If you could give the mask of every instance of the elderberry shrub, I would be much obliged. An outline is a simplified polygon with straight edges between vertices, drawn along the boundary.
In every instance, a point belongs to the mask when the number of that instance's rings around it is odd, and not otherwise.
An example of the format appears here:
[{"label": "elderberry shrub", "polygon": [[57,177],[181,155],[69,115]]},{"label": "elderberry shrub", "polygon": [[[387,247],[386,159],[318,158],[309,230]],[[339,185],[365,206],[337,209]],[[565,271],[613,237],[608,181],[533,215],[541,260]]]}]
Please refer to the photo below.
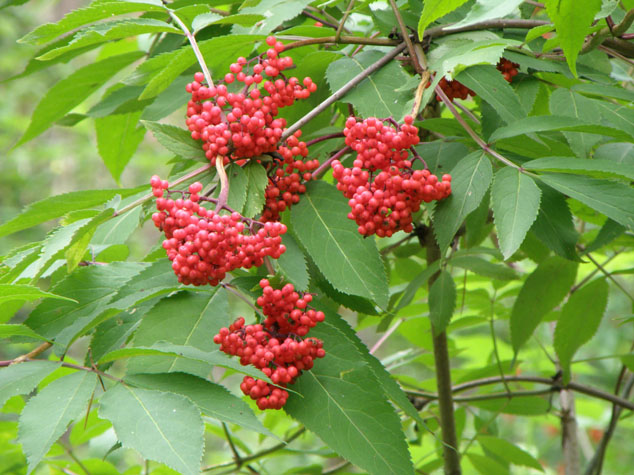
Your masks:
[{"label": "elderberry shrub", "polygon": [[262,371],[279,388],[265,381],[246,376],[240,386],[244,394],[252,398],[260,409],[279,409],[285,405],[289,393],[284,389],[289,384],[293,384],[303,371],[312,369],[315,358],[322,358],[326,355],[321,340],[314,338],[304,338],[312,327],[324,320],[324,313],[308,307],[313,298],[311,294],[298,294],[292,284],[286,284],[280,289],[274,289],[266,278],[259,282],[263,292],[257,302],[266,318],[261,324],[245,325],[245,320],[241,317],[228,327],[222,328],[213,340],[216,344],[220,344],[220,350],[230,355],[238,356],[242,365],[252,365]]},{"label": "elderberry shrub", "polygon": [[410,150],[419,142],[418,129],[413,124],[413,117],[405,116],[404,124],[388,123],[373,117],[360,121],[353,117],[347,119],[344,131],[345,143],[357,154],[352,168],[345,168],[338,159],[332,162],[333,175],[337,182],[337,188],[348,198],[351,211],[347,217],[355,220],[360,234],[367,236],[375,234],[380,237],[388,237],[400,230],[407,232],[413,231],[412,214],[420,209],[421,202],[428,202],[445,198],[451,193],[451,175],[444,175],[440,180],[428,170],[413,170],[411,162],[408,158]]},{"label": "elderberry shrub", "polygon": [[[224,205],[221,207],[231,213],[220,215],[218,211],[206,209],[199,201],[217,202],[217,200],[199,196],[202,186],[199,182],[191,184],[188,192],[169,190],[169,183],[155,175],[150,181],[156,201],[157,212],[152,215],[153,223],[166,234],[163,247],[172,263],[172,267],[180,282],[185,284],[198,285],[208,284],[215,286],[224,278],[227,272],[239,268],[248,268],[261,266],[267,256],[277,259],[286,249],[281,240],[281,235],[287,232],[286,226],[278,222],[261,223],[244,217]],[[172,199],[170,194],[180,194],[180,198]]]}]

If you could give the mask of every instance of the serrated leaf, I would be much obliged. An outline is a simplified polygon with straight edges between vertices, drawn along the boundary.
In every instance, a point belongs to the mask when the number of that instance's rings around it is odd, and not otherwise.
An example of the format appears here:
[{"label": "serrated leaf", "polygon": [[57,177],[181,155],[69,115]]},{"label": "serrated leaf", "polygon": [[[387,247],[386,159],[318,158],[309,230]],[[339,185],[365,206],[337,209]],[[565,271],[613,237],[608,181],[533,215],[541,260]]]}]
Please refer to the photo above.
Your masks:
[{"label": "serrated leaf", "polygon": [[405,289],[394,311],[395,315],[402,308],[403,308],[410,304],[414,298],[417,292],[439,269],[439,263],[436,261],[427,267],[409,282],[408,286]]},{"label": "serrated leaf", "polygon": [[293,237],[288,233],[282,236],[282,242],[286,247],[286,251],[276,261],[282,274],[288,279],[288,281],[294,284],[296,290],[308,290],[309,282],[309,274],[306,259],[301,249]]},{"label": "serrated leaf", "polygon": [[57,295],[53,293],[43,291],[36,287],[24,284],[0,284],[0,304],[11,301],[31,301],[41,299],[43,298],[63,300],[71,302],[76,302],[75,299],[60,295]]},{"label": "serrated leaf", "polygon": [[452,194],[447,198],[437,203],[434,209],[434,230],[441,252],[445,251],[467,215],[477,208],[489,187],[492,176],[492,168],[488,157],[482,152],[473,152],[462,159],[451,172],[452,178]]},{"label": "serrated leaf", "polygon": [[67,77],[61,80],[51,87],[38,104],[32,115],[32,119],[27,130],[15,146],[21,145],[45,131],[56,121],[61,118],[97,90],[116,73],[145,54],[140,51],[110,57],[83,67]]},{"label": "serrated leaf", "polygon": [[261,164],[254,160],[250,160],[243,168],[245,174],[247,179],[247,185],[246,198],[243,215],[247,217],[254,217],[262,211],[265,203],[265,190],[269,182],[266,171]]},{"label": "serrated leaf", "polygon": [[77,267],[83,258],[86,252],[91,239],[96,229],[96,226],[91,226],[78,238],[73,240],[73,243],[68,247],[64,253],[64,257],[66,261],[66,269],[68,273],[73,272]]},{"label": "serrated leaf", "polygon": [[613,220],[608,219],[601,228],[595,239],[586,247],[585,252],[592,252],[606,245],[624,233],[626,228]]},{"label": "serrated leaf", "polygon": [[241,399],[233,395],[222,386],[201,378],[185,373],[159,373],[155,374],[137,374],[129,375],[125,378],[126,382],[138,387],[179,394],[188,398],[205,414],[224,422],[235,424],[243,428],[255,431],[268,436],[278,438],[262,425],[248,405]]},{"label": "serrated leaf", "polygon": [[497,141],[506,138],[538,132],[553,131],[561,131],[584,132],[600,134],[626,141],[632,140],[632,136],[620,130],[609,127],[591,123],[572,117],[553,115],[527,116],[495,131],[490,138],[491,141]]},{"label": "serrated leaf", "polygon": [[203,161],[207,161],[201,143],[192,139],[189,131],[176,126],[143,120],[142,123],[165,148],[176,155],[183,158]]},{"label": "serrated leaf", "polygon": [[[266,18],[248,31],[255,31],[267,33],[273,31],[285,22],[294,18],[299,15],[312,2],[309,0],[261,0],[254,5],[255,2],[251,2],[248,6],[246,1],[240,10],[242,14],[263,14]],[[247,31],[247,29],[234,27],[232,31]],[[270,13],[275,11],[275,15]]]},{"label": "serrated leaf", "polygon": [[436,335],[442,333],[450,322],[455,307],[456,297],[456,291],[455,284],[451,275],[446,270],[442,270],[432,285],[429,292],[429,316],[433,330]]},{"label": "serrated leaf", "polygon": [[600,97],[601,98],[609,97],[626,101],[634,102],[634,93],[631,91],[622,87],[612,86],[603,84],[591,83],[580,83],[572,86],[571,90],[579,92]]},{"label": "serrated leaf", "polygon": [[48,61],[75,49],[81,48],[95,44],[100,44],[106,42],[143,34],[170,33],[182,34],[182,31],[178,28],[162,21],[148,18],[135,18],[99,23],[95,25],[81,30],[75,34],[73,40],[67,45],[50,51],[36,58],[43,61]]},{"label": "serrated leaf", "polygon": [[243,26],[251,26],[265,18],[265,16],[258,14],[237,14],[225,16],[210,12],[208,13],[204,13],[196,16],[192,22],[192,29],[194,34],[210,25],[219,24],[235,24]]},{"label": "serrated leaf", "polygon": [[28,327],[22,324],[0,324],[0,339],[7,338],[14,336],[19,336],[28,337],[41,340],[47,340],[47,339],[36,333]]},{"label": "serrated leaf", "polygon": [[494,459],[495,458],[487,457],[474,453],[470,452],[466,454],[466,455],[470,462],[480,475],[504,475],[509,473],[506,467],[499,462]]},{"label": "serrated leaf", "polygon": [[418,24],[418,37],[422,39],[424,35],[424,32],[428,25],[445,15],[453,11],[467,1],[465,0],[431,0],[424,3],[424,6]]},{"label": "serrated leaf", "polygon": [[462,143],[438,140],[422,143],[414,147],[425,161],[431,173],[441,176],[451,171],[459,161],[469,153],[469,149]]},{"label": "serrated leaf", "polygon": [[117,15],[141,11],[164,11],[166,8],[157,2],[140,2],[103,1],[99,2],[95,2],[87,7],[75,10],[67,14],[59,21],[55,23],[48,23],[40,26],[19,40],[20,43],[37,44],[43,44],[48,42],[63,34],[81,26]]},{"label": "serrated leaf", "polygon": [[524,41],[528,43],[541,36],[554,30],[555,26],[551,24],[545,24],[547,25],[542,25],[534,27],[528,30]]},{"label": "serrated leaf", "polygon": [[227,199],[227,205],[233,209],[241,213],[243,211],[247,198],[248,178],[243,169],[243,168],[235,163],[230,163],[226,169],[228,179],[230,187]]},{"label": "serrated leaf", "polygon": [[565,55],[568,65],[575,76],[577,75],[576,66],[577,57],[583,45],[588,28],[592,23],[595,16],[601,8],[601,0],[545,0],[546,12],[555,25],[560,43]]},{"label": "serrated leaf", "polygon": [[518,278],[517,273],[512,268],[490,262],[478,256],[454,256],[449,262],[452,266],[463,268],[482,276],[498,280],[513,280]]},{"label": "serrated leaf", "polygon": [[[99,363],[106,363],[127,358],[143,357],[147,360],[151,357],[158,361],[178,362],[185,369],[181,371],[190,374],[198,373],[207,375],[213,366],[220,366],[252,377],[270,381],[260,370],[250,366],[241,366],[238,360],[232,358],[216,349],[209,351],[201,350],[192,346],[176,345],[164,341],[160,341],[151,347],[128,347],[111,351],[100,358]],[[140,371],[147,370],[149,374],[154,372],[149,364],[143,363],[139,369]],[[136,361],[132,360],[132,366],[129,372],[134,373],[134,368]],[[156,368],[157,373],[162,372],[161,368]]]},{"label": "serrated leaf", "polygon": [[544,316],[562,301],[574,283],[577,271],[578,263],[567,260],[557,256],[553,256],[543,260],[538,266],[528,277],[524,283],[513,306],[510,319],[511,340],[514,351],[516,355],[520,348],[531,336]]},{"label": "serrated leaf", "polygon": [[143,269],[147,264],[119,262],[101,266],[90,266],[79,268],[56,285],[51,290],[62,295],[75,299],[78,303],[44,301],[32,312],[25,323],[36,332],[54,341],[63,348],[67,345],[76,337],[78,332],[96,318],[107,309],[107,304],[120,287],[128,280]]},{"label": "serrated leaf", "polygon": [[555,189],[579,201],[625,226],[634,229],[634,189],[626,185],[605,180],[601,180],[583,176],[563,174],[544,174],[539,177],[543,182]]},{"label": "serrated leaf", "polygon": [[615,143],[613,142],[601,145],[595,150],[594,159],[610,160],[616,163],[623,164],[634,165],[634,143]]},{"label": "serrated leaf", "polygon": [[0,226],[0,237],[2,237],[53,219],[58,218],[69,212],[89,208],[103,204],[117,195],[124,197],[130,196],[144,190],[146,186],[140,188],[126,189],[115,189],[93,190],[72,192],[54,196],[38,201],[27,206],[22,213]]},{"label": "serrated leaf", "polygon": [[95,121],[97,140],[97,147],[100,155],[115,181],[120,184],[120,176],[142,140],[145,134],[145,129],[137,126],[142,112],[133,112],[135,113],[112,115],[101,118],[97,118]]},{"label": "serrated leaf", "polygon": [[560,256],[570,260],[577,261],[579,260],[576,250],[576,246],[579,236],[574,226],[573,217],[566,200],[563,195],[548,187],[542,187],[542,193],[540,211],[531,229],[536,236],[553,251]]},{"label": "serrated leaf", "polygon": [[611,160],[601,159],[578,159],[567,157],[544,157],[527,162],[522,165],[525,169],[532,170],[560,172],[586,175],[598,178],[626,178],[630,180],[634,180],[634,165],[628,164],[620,164]]},{"label": "serrated leaf", "polygon": [[[573,117],[583,120],[592,117],[598,117],[599,111],[595,101],[584,97],[569,90],[564,88],[558,88],[551,94],[549,106],[551,113],[561,115]],[[594,145],[603,138],[600,135],[577,132],[563,132],[570,146],[578,157],[582,158],[586,158]]]},{"label": "serrated leaf", "polygon": [[61,363],[42,360],[36,360],[15,364],[0,369],[0,410],[9,398],[18,395],[30,393],[37,385],[41,380],[60,367]]},{"label": "serrated leaf", "polygon": [[602,118],[612,124],[616,128],[621,130],[630,137],[634,137],[634,112],[630,105],[614,104],[608,101],[597,101],[597,105],[599,109]]},{"label": "serrated leaf", "polygon": [[491,201],[499,242],[499,247],[506,260],[519,248],[537,216],[539,209],[541,194],[541,190],[530,177],[516,169],[506,166],[497,172],[492,186]]},{"label": "serrated leaf", "polygon": [[[404,107],[412,97],[411,91],[400,89],[403,84],[407,82],[408,77],[398,63],[391,62],[365,79],[343,97],[342,101],[352,104],[362,117],[392,117],[399,121],[405,115]],[[382,57],[385,53],[375,50],[368,50],[352,57],[344,57],[330,64],[327,69],[326,76],[330,89],[334,92],[343,86],[355,76],[363,71]]]},{"label": "serrated leaf", "polygon": [[530,454],[504,439],[491,436],[479,435],[477,439],[480,444],[487,450],[493,453],[504,460],[515,465],[520,465],[530,467],[543,472],[544,471],[540,463]]},{"label": "serrated leaf", "polygon": [[375,388],[378,383],[354,344],[333,326],[323,323],[311,330],[311,336],[322,339],[327,357],[315,361],[315,366],[299,378],[293,387],[302,397],[292,394],[284,408],[290,415],[301,422],[336,452],[368,473],[380,475],[393,474],[403,475],[413,473],[413,469],[398,417],[383,394],[377,393]]},{"label": "serrated leaf", "polygon": [[[519,41],[495,36],[495,38],[475,41],[462,41],[451,39],[451,43],[444,46],[444,48],[438,48],[439,51],[430,55],[430,67],[437,71],[440,76],[448,75],[452,78],[457,77],[468,68],[477,65],[493,65],[497,63],[504,53],[505,49],[512,46],[518,47],[521,43]],[[493,80],[498,84],[501,84],[498,80],[502,78],[498,71],[497,77]],[[489,77],[494,77],[491,73]],[[491,95],[488,91],[486,94]]]},{"label": "serrated leaf", "polygon": [[[213,337],[221,328],[230,324],[226,291],[220,288],[215,288],[207,293],[200,293],[182,292],[176,295],[163,299],[145,315],[141,324],[135,334],[134,346],[141,347],[150,347],[160,341],[167,342],[175,345],[190,346],[206,352],[217,350],[217,346],[213,341]],[[177,357],[159,356],[136,358],[128,364],[128,371],[139,373],[158,373],[180,371],[206,377],[209,365],[184,362]]]},{"label": "serrated leaf", "polygon": [[471,25],[477,23],[496,18],[502,18],[514,12],[523,1],[524,0],[515,0],[500,2],[497,0],[477,0],[465,18],[458,22],[444,28],[444,30],[451,30]]},{"label": "serrated leaf", "polygon": [[46,454],[55,441],[66,431],[67,425],[84,411],[95,389],[97,382],[97,375],[91,372],[79,371],[58,379],[49,384],[28,402],[20,415],[18,440],[22,446],[28,462],[28,473],[32,472]]},{"label": "serrated leaf", "polygon": [[158,391],[135,388],[119,384],[109,390],[101,397],[99,414],[112,422],[117,437],[125,447],[136,449],[145,458],[164,463],[181,474],[199,475],[204,446],[204,425],[200,412],[189,399],[180,395]]},{"label": "serrated leaf", "polygon": [[356,225],[347,218],[349,207],[346,200],[334,186],[321,181],[313,181],[307,185],[307,191],[298,204],[291,208],[291,220],[294,232],[300,243],[307,251],[323,275],[335,288],[344,293],[368,298],[384,309],[387,305],[388,297],[385,270],[374,241],[370,239],[364,239],[358,232]]},{"label": "serrated leaf", "polygon": [[105,247],[117,244],[124,244],[132,234],[140,225],[140,220],[142,212],[142,207],[140,206],[122,215],[120,215],[97,227],[91,241],[92,246],[95,248],[100,246]]},{"label": "serrated leaf", "polygon": [[576,351],[593,337],[599,326],[607,305],[609,288],[607,282],[604,278],[599,278],[585,285],[573,293],[563,307],[554,334],[554,348],[558,356],[564,375],[564,383],[570,380],[570,364]]},{"label": "serrated leaf", "polygon": [[516,94],[509,84],[503,77],[497,69],[492,66],[480,65],[471,67],[458,74],[456,79],[474,91],[494,108],[504,121],[510,124],[519,119],[526,117],[526,113]]}]

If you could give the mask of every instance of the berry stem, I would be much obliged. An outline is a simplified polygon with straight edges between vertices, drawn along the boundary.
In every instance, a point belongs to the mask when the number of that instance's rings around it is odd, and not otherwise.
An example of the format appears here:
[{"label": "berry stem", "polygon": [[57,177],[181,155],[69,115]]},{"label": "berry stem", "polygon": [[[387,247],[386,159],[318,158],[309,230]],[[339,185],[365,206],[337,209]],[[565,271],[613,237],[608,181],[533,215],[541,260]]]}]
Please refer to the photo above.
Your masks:
[{"label": "berry stem", "polygon": [[[116,217],[123,214],[148,201],[154,198],[154,194],[150,193],[130,204],[126,206],[120,210],[113,213],[112,218]],[[191,172],[176,180],[172,184],[172,186],[177,186],[184,182],[201,174],[210,169],[213,165],[208,164]]]},{"label": "berry stem", "polygon": [[415,148],[414,146],[410,147],[410,150],[415,159],[419,160],[424,166],[424,169],[429,170],[429,168],[426,162],[418,153]]},{"label": "berry stem", "polygon": [[338,42],[344,29],[344,27],[345,23],[351,12],[355,0],[350,0],[347,6],[344,14],[340,23],[336,31],[335,40],[337,42]]},{"label": "berry stem", "polygon": [[334,138],[339,138],[344,136],[343,132],[339,132],[335,133],[324,135],[308,141],[306,142],[306,146],[309,147],[317,143]]},{"label": "berry stem", "polygon": [[[168,8],[167,9],[168,14],[181,29],[189,41],[199,64],[201,68],[209,87],[213,87],[214,85],[212,78],[203,56],[199,48],[194,36],[180,18],[176,15],[174,11]],[[163,4],[167,7],[167,4],[165,0],[163,0]]]},{"label": "berry stem", "polygon": [[299,120],[286,130],[281,137],[280,141],[284,141],[307,123],[329,107],[335,102],[339,100],[353,88],[373,73],[389,62],[406,48],[406,44],[403,42],[383,57],[363,71],[358,74],[328,98]]},{"label": "berry stem", "polygon": [[312,178],[316,179],[320,178],[330,167],[332,163],[340,158],[347,153],[351,151],[351,149],[348,145],[340,150],[328,159],[322,164],[312,173]]},{"label": "berry stem", "polygon": [[215,162],[216,169],[219,177],[221,189],[216,207],[216,212],[218,212],[222,209],[226,207],[227,197],[228,199],[229,187],[228,178],[225,170],[223,162],[222,157],[216,157]]}]

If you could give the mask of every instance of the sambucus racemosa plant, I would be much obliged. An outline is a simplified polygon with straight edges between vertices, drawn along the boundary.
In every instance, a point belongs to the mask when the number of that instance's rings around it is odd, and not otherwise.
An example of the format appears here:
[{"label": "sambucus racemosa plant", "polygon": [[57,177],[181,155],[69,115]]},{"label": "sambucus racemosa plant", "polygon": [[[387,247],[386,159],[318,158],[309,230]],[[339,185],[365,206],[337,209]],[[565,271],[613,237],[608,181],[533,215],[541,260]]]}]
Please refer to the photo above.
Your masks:
[{"label": "sambucus racemosa plant", "polygon": [[[429,473],[509,473],[517,470],[620,473],[631,425],[623,416],[632,410],[632,283],[628,281],[634,216],[631,73],[633,5],[628,2],[571,1],[523,2],[329,2],[266,0],[242,3],[98,0],[28,34],[21,41],[40,49],[12,87],[19,87],[31,73],[71,61],[72,74],[54,84],[39,102],[19,145],[32,152],[35,138],[52,126],[94,122],[99,154],[117,184],[150,182],[150,187],[79,191],[43,198],[0,226],[0,237],[61,218],[45,237],[5,252],[0,269],[1,338],[8,338],[0,365],[0,400],[7,418],[1,421],[0,472],[111,473],[140,470],[138,455],[144,459],[146,473],[308,472]],[[141,142],[146,129],[175,158],[170,161],[158,149],[150,167],[143,167]],[[140,245],[135,229],[148,220],[164,235],[155,247]],[[561,435],[562,450],[551,451],[541,432]],[[15,15],[21,2],[9,0],[0,6]],[[89,98],[108,83],[99,100]]]}]

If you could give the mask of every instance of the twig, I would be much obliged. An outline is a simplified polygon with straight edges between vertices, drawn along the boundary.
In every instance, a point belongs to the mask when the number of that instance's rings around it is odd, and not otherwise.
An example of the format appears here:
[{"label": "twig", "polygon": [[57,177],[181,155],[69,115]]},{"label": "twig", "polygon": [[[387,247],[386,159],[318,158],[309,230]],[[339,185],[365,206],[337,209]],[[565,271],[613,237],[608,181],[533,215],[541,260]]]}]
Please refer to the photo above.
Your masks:
[{"label": "twig", "polygon": [[215,158],[215,166],[219,177],[220,183],[220,192],[217,203],[216,208],[216,212],[219,212],[226,204],[229,192],[229,187],[228,178],[224,166],[223,161],[223,157],[219,156]]},{"label": "twig", "polygon": [[355,76],[343,86],[335,92],[328,98],[296,122],[284,132],[280,140],[284,141],[302,127],[326,109],[335,102],[342,98],[349,91],[360,83],[370,75],[381,68],[395,57],[406,47],[405,43],[402,43],[366,69]]},{"label": "twig", "polygon": [[412,64],[417,74],[423,75],[424,70],[418,60],[414,47],[413,43],[410,37],[406,26],[401,15],[395,0],[389,0],[390,4],[398,23],[401,35],[407,46]]},{"label": "twig", "polygon": [[91,473],[77,456],[76,456],[71,448],[61,441],[59,441],[59,442],[70,457],[80,468],[86,475],[91,475]]},{"label": "twig", "polygon": [[336,25],[318,17],[305,10],[301,12],[303,13],[302,14],[307,17],[317,21],[321,23],[322,25],[327,26],[336,30],[338,29],[338,25]]},{"label": "twig", "polygon": [[320,44],[352,44],[363,45],[386,46],[396,46],[401,43],[397,40],[393,40],[381,38],[371,38],[351,36],[342,36],[338,39],[334,36],[327,36],[329,37],[307,38],[303,38],[291,43],[285,45],[285,51],[304,46]]},{"label": "twig", "polygon": [[459,108],[462,111],[474,122],[478,124],[480,124],[480,120],[465,106],[459,102],[453,102],[453,104]]},{"label": "twig", "polygon": [[[193,35],[186,26],[175,13],[172,9],[166,8],[169,15],[181,29],[184,33],[188,39],[190,43],[199,64],[202,70],[204,76],[210,88],[214,86],[212,78],[203,56]],[[163,4],[167,7],[168,4],[163,0]]]},{"label": "twig", "polygon": [[634,302],[634,297],[629,294],[628,290],[623,287],[612,275],[611,273],[607,272],[603,266],[599,263],[587,252],[586,256],[605,276],[609,279],[627,296],[630,301]]},{"label": "twig", "polygon": [[335,160],[337,160],[347,153],[351,151],[351,149],[348,145],[334,154],[318,167],[312,174],[313,178],[317,179],[327,171]]},{"label": "twig", "polygon": [[447,29],[450,25],[444,25],[432,28],[425,31],[424,36],[426,38],[436,38],[467,31],[471,31],[491,29],[505,29],[509,28],[526,29],[530,29],[539,26],[550,24],[550,22],[541,20],[517,19],[494,19],[454,29]]},{"label": "twig", "polygon": [[331,139],[336,138],[341,138],[346,136],[342,132],[338,132],[336,133],[335,133],[324,135],[308,141],[306,142],[306,146],[309,147],[317,143]]},{"label": "twig", "polygon": [[17,357],[10,362],[10,364],[17,364],[34,358],[48,349],[52,346],[52,342],[44,342],[33,350],[23,355]]},{"label": "twig", "polygon": [[350,0],[348,4],[345,12],[342,18],[336,31],[335,39],[337,43],[338,42],[340,38],[344,28],[345,23],[350,14],[352,8],[355,0]]},{"label": "twig", "polygon": [[[247,463],[285,448],[289,444],[300,436],[307,430],[304,426],[290,436],[284,441],[269,448],[243,458],[242,459],[242,464]],[[205,467],[200,471],[204,472],[222,468],[230,467],[236,465],[236,461],[232,461]]]},{"label": "twig", "polygon": [[403,238],[396,242],[380,250],[381,257],[382,256],[384,256],[402,244],[417,236],[413,233],[410,233]]},{"label": "twig", "polygon": [[370,355],[376,352],[380,347],[395,330],[399,327],[401,323],[405,320],[401,318],[390,328],[385,332],[373,346],[369,351]]},{"label": "twig", "polygon": [[257,313],[264,318],[262,311],[255,306],[252,301],[245,296],[233,285],[229,283],[220,282],[219,286],[220,285],[228,291],[245,302]]}]

